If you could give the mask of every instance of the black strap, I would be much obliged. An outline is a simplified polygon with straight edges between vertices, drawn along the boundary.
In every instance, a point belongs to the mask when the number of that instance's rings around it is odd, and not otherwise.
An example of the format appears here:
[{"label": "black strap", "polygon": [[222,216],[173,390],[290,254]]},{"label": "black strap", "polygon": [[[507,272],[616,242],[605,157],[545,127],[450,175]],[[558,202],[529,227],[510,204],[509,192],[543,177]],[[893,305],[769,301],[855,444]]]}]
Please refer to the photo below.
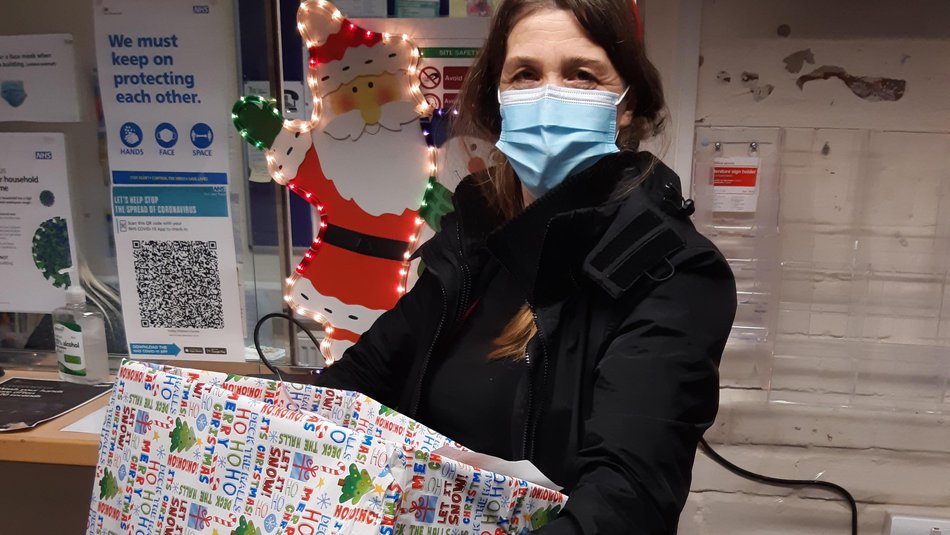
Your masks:
[{"label": "black strap", "polygon": [[409,249],[409,242],[369,235],[334,225],[329,223],[322,236],[323,242],[349,251],[373,257],[389,260],[403,260],[405,252]]},{"label": "black strap", "polygon": [[669,259],[675,253],[685,246],[684,240],[669,224],[662,215],[644,203],[629,203],[636,206],[627,224],[609,231],[603,245],[595,248],[587,258],[584,268],[600,286],[604,288],[611,297],[619,298],[632,287],[642,276],[646,275],[658,282],[670,277],[675,269]]}]

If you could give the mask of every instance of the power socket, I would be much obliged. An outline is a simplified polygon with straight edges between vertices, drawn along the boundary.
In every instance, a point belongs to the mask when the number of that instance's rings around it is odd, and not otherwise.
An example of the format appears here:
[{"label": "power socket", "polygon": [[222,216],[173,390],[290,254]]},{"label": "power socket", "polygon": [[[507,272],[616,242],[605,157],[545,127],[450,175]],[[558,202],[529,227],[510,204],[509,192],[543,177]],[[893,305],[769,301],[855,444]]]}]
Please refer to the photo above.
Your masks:
[{"label": "power socket", "polygon": [[950,535],[950,519],[943,519],[905,516],[888,513],[883,534],[886,535]]}]

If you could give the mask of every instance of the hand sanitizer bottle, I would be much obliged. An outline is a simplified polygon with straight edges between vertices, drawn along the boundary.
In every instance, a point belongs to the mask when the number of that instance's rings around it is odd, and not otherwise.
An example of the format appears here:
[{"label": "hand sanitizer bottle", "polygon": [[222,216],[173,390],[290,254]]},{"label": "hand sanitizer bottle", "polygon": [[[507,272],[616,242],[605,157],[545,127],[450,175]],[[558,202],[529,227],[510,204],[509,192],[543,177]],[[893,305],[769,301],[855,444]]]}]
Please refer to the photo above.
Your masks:
[{"label": "hand sanitizer bottle", "polygon": [[66,291],[66,305],[53,311],[53,320],[55,343],[61,380],[92,384],[108,381],[108,359],[106,333],[102,313],[86,305],[86,293],[81,286],[77,269],[72,267],[65,270],[69,273],[70,285]]}]

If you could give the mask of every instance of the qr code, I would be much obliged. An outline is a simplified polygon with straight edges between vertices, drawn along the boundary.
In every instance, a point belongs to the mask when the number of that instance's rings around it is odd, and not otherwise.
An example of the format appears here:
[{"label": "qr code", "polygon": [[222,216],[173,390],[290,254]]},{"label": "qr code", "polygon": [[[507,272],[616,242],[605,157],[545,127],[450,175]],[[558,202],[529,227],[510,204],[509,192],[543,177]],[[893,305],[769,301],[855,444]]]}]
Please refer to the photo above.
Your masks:
[{"label": "qr code", "polygon": [[165,328],[223,329],[223,306],[218,264],[217,241],[183,241],[133,240],[132,245],[141,327]]}]

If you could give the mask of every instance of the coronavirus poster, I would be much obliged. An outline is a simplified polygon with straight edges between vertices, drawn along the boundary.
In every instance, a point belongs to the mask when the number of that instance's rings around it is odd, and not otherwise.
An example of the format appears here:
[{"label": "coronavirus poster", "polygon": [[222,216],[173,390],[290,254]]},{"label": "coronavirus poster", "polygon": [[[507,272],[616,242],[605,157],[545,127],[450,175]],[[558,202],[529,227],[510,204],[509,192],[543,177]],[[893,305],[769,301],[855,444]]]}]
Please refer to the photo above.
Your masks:
[{"label": "coronavirus poster", "polygon": [[122,302],[130,354],[138,358],[225,360],[244,359],[243,331],[228,185],[234,175],[230,162],[233,142],[229,135],[229,108],[237,95],[233,1],[195,1],[99,0],[95,12],[98,71],[107,132],[115,235]]},{"label": "coronavirus poster", "polygon": [[65,269],[76,265],[76,252],[71,239],[73,233],[66,168],[66,159],[63,133],[0,133],[0,145],[3,155],[0,165],[0,276],[4,289],[0,294],[0,310],[8,311],[49,313],[55,308],[65,304],[65,290],[70,281]]},{"label": "coronavirus poster", "polygon": [[37,35],[14,35],[0,36],[0,121],[74,122],[80,120],[73,38],[70,34],[41,34]]}]

